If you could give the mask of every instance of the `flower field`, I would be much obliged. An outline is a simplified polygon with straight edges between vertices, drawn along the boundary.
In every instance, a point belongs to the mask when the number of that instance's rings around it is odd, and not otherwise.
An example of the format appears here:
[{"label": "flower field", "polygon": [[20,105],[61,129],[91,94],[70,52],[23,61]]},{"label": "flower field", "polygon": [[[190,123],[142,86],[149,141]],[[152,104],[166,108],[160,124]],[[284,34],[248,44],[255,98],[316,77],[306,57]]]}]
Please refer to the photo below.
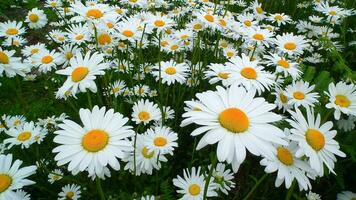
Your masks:
[{"label": "flower field", "polygon": [[356,200],[356,0],[307,0],[301,1],[283,0],[279,1],[267,0],[93,0],[1,0],[0,8],[0,200],[56,199],[67,200],[197,200],[216,199],[225,200],[274,199],[297,200]]}]

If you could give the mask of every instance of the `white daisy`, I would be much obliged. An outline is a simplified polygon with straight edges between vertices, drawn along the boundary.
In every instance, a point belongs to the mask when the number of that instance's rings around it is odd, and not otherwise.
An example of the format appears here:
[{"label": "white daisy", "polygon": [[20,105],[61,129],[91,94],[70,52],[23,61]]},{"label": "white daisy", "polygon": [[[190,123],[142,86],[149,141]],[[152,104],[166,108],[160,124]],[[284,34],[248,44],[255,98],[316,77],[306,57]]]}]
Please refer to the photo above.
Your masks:
[{"label": "white daisy", "polygon": [[277,46],[277,48],[280,52],[285,53],[286,53],[289,55],[298,55],[302,54],[305,48],[309,46],[307,41],[304,36],[298,35],[293,35],[293,33],[283,33],[283,35],[277,35],[274,41],[274,42]]},{"label": "white daisy", "polygon": [[62,191],[57,195],[59,196],[58,200],[68,200],[68,199],[72,200],[76,200],[80,199],[81,195],[81,187],[79,185],[73,184],[68,184],[63,187],[62,186]]},{"label": "white daisy", "polygon": [[340,120],[341,113],[343,113],[347,115],[352,115],[356,116],[356,85],[352,83],[348,84],[344,82],[339,82],[335,85],[334,83],[330,83],[328,88],[328,92],[324,92],[329,96],[329,103],[325,106],[330,109],[334,108],[335,109],[334,114],[334,118],[338,120],[339,118]]},{"label": "white daisy", "polygon": [[319,113],[315,119],[314,110],[307,107],[307,117],[305,118],[299,109],[296,109],[296,112],[290,111],[293,120],[287,119],[293,128],[291,130],[292,135],[288,135],[290,139],[297,142],[300,148],[297,150],[296,155],[298,157],[305,155],[309,160],[310,165],[321,177],[324,173],[323,163],[331,172],[335,173],[333,170],[336,160],[335,154],[341,157],[347,156],[340,150],[338,142],[333,139],[337,133],[335,130],[331,130],[333,123],[329,121],[321,125],[321,118]]},{"label": "white daisy", "polygon": [[276,143],[282,145],[287,143],[282,138],[284,135],[282,130],[270,124],[271,123],[281,120],[281,116],[271,112],[276,106],[268,103],[261,97],[255,98],[256,90],[251,89],[246,91],[243,87],[240,87],[236,84],[234,84],[227,89],[218,86],[216,91],[208,91],[196,94],[200,102],[194,102],[195,107],[199,107],[200,111],[189,111],[183,114],[184,119],[181,126],[185,126],[192,123],[202,126],[193,131],[190,135],[196,136],[206,132],[198,144],[196,149],[201,149],[207,145],[218,143],[217,148],[217,157],[220,162],[227,161],[227,163],[231,163],[235,173],[238,169],[240,164],[245,160],[246,154],[246,149],[256,156],[262,155],[273,156],[273,148],[272,143]]},{"label": "white daisy", "polygon": [[36,8],[34,8],[28,12],[25,22],[27,22],[30,28],[33,29],[38,29],[43,27],[47,24],[48,20],[43,10],[40,10]]},{"label": "white daisy", "polygon": [[173,132],[169,127],[163,126],[158,126],[153,129],[149,129],[143,134],[145,134],[144,141],[145,147],[146,145],[149,150],[149,152],[153,151],[157,152],[161,155],[168,154],[173,155],[173,150],[178,147],[178,145],[177,141],[178,137],[177,133]]},{"label": "white daisy", "polygon": [[26,122],[21,126],[15,128],[11,128],[4,132],[8,135],[12,137],[4,140],[4,144],[9,144],[8,148],[10,148],[15,145],[21,145],[21,148],[27,148],[32,144],[36,142],[41,140],[41,132],[43,132],[47,135],[47,130],[42,130],[41,126],[35,125],[33,121],[29,122]]},{"label": "white daisy", "polygon": [[[173,181],[174,186],[178,187],[177,193],[182,194],[184,195],[178,200],[203,200],[204,190],[206,182],[205,178],[203,174],[201,174],[201,170],[199,166],[197,169],[194,166],[191,170],[191,172],[187,169],[186,168],[183,172],[183,177],[182,177],[178,175],[177,178],[174,178]],[[215,191],[217,187],[217,184],[213,182],[213,179],[210,179],[207,190],[206,197],[213,197],[218,195]]]},{"label": "white daisy", "polygon": [[310,106],[313,107],[316,102],[317,104],[319,96],[317,92],[312,92],[316,86],[314,85],[309,86],[309,82],[304,82],[303,80],[299,80],[301,81],[294,82],[290,85],[288,85],[285,89],[286,95],[288,98],[288,104],[293,105],[291,106],[297,107],[302,106],[306,108]]},{"label": "white daisy", "polygon": [[15,190],[21,189],[25,186],[34,184],[36,183],[26,178],[31,175],[35,174],[36,168],[35,164],[31,166],[20,168],[19,168],[22,163],[23,162],[19,160],[15,160],[13,164],[12,162],[13,158],[12,154],[7,154],[9,155],[0,155],[0,164],[1,162],[0,169],[0,199],[3,200],[22,200],[21,196],[16,193]]},{"label": "white daisy", "polygon": [[217,183],[218,189],[219,190],[225,194],[227,195],[230,190],[235,187],[235,183],[232,180],[234,179],[234,175],[231,171],[230,169],[225,169],[225,164],[221,163],[218,163],[212,174],[212,175],[214,178],[214,182]]},{"label": "white daisy", "polygon": [[55,159],[59,167],[60,166],[69,163],[68,168],[73,174],[77,174],[78,172],[88,170],[89,174],[95,174],[99,176],[103,173],[103,168],[109,165],[115,170],[119,170],[120,167],[118,159],[124,157],[124,151],[128,151],[132,149],[130,142],[125,140],[126,138],[130,137],[134,134],[130,126],[125,125],[129,120],[119,113],[114,113],[113,109],[106,111],[105,107],[100,108],[96,105],[91,112],[89,109],[80,109],[79,112],[80,118],[83,124],[83,127],[70,120],[64,120],[63,124],[59,124],[60,130],[55,131],[56,135],[53,142],[60,144],[60,145],[52,150],[56,154]]},{"label": "white daisy", "polygon": [[97,92],[97,87],[95,81],[97,75],[103,75],[106,73],[102,70],[109,68],[109,64],[103,62],[105,57],[101,54],[96,53],[92,54],[89,52],[86,53],[85,58],[79,51],[70,61],[70,66],[64,69],[56,71],[57,74],[66,75],[68,76],[63,86],[58,90],[64,93],[70,89],[74,95],[79,91],[84,92],[88,89],[93,92]]},{"label": "white daisy", "polygon": [[154,72],[153,70],[152,74],[156,77],[156,81],[160,80],[161,77],[162,84],[163,83],[167,83],[167,85],[170,85],[175,83],[176,82],[183,84],[186,80],[187,73],[189,70],[189,66],[185,63],[175,63],[172,59],[171,61],[163,62],[160,63],[160,67],[158,64],[153,67]]},{"label": "white daisy", "polygon": [[159,121],[161,118],[161,112],[158,106],[158,105],[153,103],[148,100],[147,100],[142,99],[137,102],[134,103],[133,108],[132,117],[132,121],[134,121],[137,123],[135,124],[140,124],[142,121],[144,125],[145,125],[151,122],[152,121]]}]

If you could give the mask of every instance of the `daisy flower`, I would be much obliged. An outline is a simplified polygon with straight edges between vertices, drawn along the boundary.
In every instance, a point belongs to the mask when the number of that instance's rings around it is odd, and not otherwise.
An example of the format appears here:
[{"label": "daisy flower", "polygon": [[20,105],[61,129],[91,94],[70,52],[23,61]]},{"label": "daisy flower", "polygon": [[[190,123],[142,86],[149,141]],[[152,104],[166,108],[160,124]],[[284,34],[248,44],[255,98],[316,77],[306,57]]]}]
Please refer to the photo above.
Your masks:
[{"label": "daisy flower", "polygon": [[178,137],[177,133],[173,132],[169,127],[163,126],[159,126],[152,129],[148,129],[145,133],[144,141],[145,147],[146,145],[149,151],[149,152],[154,151],[160,154],[161,155],[168,154],[173,155],[173,152],[174,148],[178,147],[178,145],[177,141]]},{"label": "daisy flower", "polygon": [[228,193],[231,189],[235,187],[235,183],[232,180],[234,179],[234,175],[231,171],[230,169],[225,169],[225,164],[221,163],[218,163],[212,174],[212,175],[214,178],[214,182],[217,183],[218,189],[219,190],[225,194],[228,195]]},{"label": "daisy flower", "polygon": [[307,115],[306,119],[298,108],[295,112],[290,111],[293,120],[287,119],[292,127],[291,131],[292,135],[289,135],[289,139],[298,143],[299,148],[296,152],[296,157],[301,157],[305,155],[309,160],[309,164],[321,177],[324,173],[324,168],[323,164],[325,164],[329,171],[335,173],[333,170],[336,159],[335,155],[342,157],[347,156],[340,150],[339,144],[333,139],[337,133],[335,130],[331,130],[334,124],[330,121],[321,124],[321,118],[319,113],[315,119],[314,110],[307,107]]},{"label": "daisy flower", "polygon": [[38,53],[46,50],[46,48],[45,44],[39,43],[38,43],[34,45],[25,46],[24,49],[21,50],[22,54],[27,57],[30,56],[32,56]]},{"label": "daisy flower", "polygon": [[334,83],[330,83],[328,88],[328,92],[325,91],[329,98],[329,103],[325,106],[330,109],[334,108],[335,109],[334,114],[334,118],[338,120],[340,119],[341,113],[343,113],[347,115],[352,115],[356,116],[356,85],[352,83],[348,84],[344,82],[339,82],[335,85]]},{"label": "daisy flower", "polygon": [[13,50],[10,51],[4,50],[0,47],[0,77],[2,77],[4,73],[7,77],[13,77],[17,75],[23,76],[27,75],[25,73],[29,71],[29,70],[26,65],[25,65],[21,62],[21,58],[17,57],[14,56],[16,52]]},{"label": "daisy flower", "polygon": [[278,26],[284,25],[288,23],[292,22],[292,20],[290,16],[288,15],[283,14],[285,13],[276,13],[274,14],[270,14],[270,15],[267,19],[267,20],[277,23]]},{"label": "daisy flower", "polygon": [[[153,169],[159,170],[161,167],[161,162],[167,162],[167,160],[163,154],[159,154],[159,152],[157,151],[153,151],[148,149],[144,142],[147,135],[142,135],[138,134],[136,138],[136,144],[135,151],[128,152],[124,158],[123,159],[124,162],[127,162],[124,169],[129,170],[135,174],[135,175],[139,176],[142,174],[147,174],[151,175],[153,171]],[[135,165],[135,159],[136,161],[136,168]]]},{"label": "daisy flower", "polygon": [[356,193],[350,192],[352,191],[342,191],[341,193],[337,194],[337,200],[351,200],[355,198],[356,198]]},{"label": "daisy flower", "polygon": [[224,64],[212,63],[207,66],[208,68],[208,69],[204,71],[205,77],[205,79],[208,79],[210,84],[214,84],[220,81],[222,82],[222,85],[226,86],[227,84],[227,80],[230,76],[231,66],[228,66]]},{"label": "daisy flower", "polygon": [[133,106],[132,119],[136,124],[140,124],[141,122],[145,125],[151,122],[152,121],[159,121],[161,118],[161,112],[158,106],[158,105],[153,103],[148,100],[147,100],[142,99],[137,102],[135,102]]},{"label": "daisy flower", "polygon": [[88,89],[94,93],[97,91],[97,87],[95,83],[96,76],[105,74],[104,70],[110,67],[108,64],[103,62],[104,60],[103,54],[94,53],[93,55],[89,50],[84,57],[79,51],[70,61],[69,64],[70,66],[64,69],[56,71],[57,74],[64,75],[68,76],[62,87],[58,90],[66,92],[66,91],[71,90],[74,95],[79,91],[84,92]]},{"label": "daisy flower", "polygon": [[34,8],[28,12],[25,22],[27,22],[29,27],[32,29],[37,29],[42,28],[46,25],[48,21],[47,17],[44,12],[43,10],[40,10],[36,8]]},{"label": "daisy flower", "polygon": [[215,30],[218,26],[218,24],[216,23],[218,19],[218,16],[215,15],[211,12],[201,12],[196,14],[198,20],[204,24],[204,27],[211,28],[213,30]]},{"label": "daisy flower", "polygon": [[118,24],[116,29],[117,31],[117,37],[121,39],[122,40],[127,40],[131,42],[133,42],[137,41],[141,39],[142,34],[138,29],[141,23],[139,19],[135,18],[130,18],[126,20],[121,22]]},{"label": "daisy flower", "polygon": [[59,196],[58,200],[68,200],[68,199],[72,200],[76,200],[80,199],[81,195],[81,187],[79,185],[73,184],[68,184],[63,187],[62,186],[62,191],[57,195]]},{"label": "daisy flower", "polygon": [[79,16],[74,17],[70,20],[77,21],[84,21],[98,23],[98,24],[104,22],[105,24],[105,20],[115,16],[116,14],[115,12],[111,10],[107,4],[102,4],[98,3],[93,5],[87,5],[89,6],[84,5],[79,1],[74,2],[76,3],[71,4],[71,10],[79,15]]},{"label": "daisy flower", "polygon": [[6,118],[6,123],[9,128],[18,128],[23,126],[26,121],[26,117],[25,117],[22,115],[18,115],[14,116],[9,117],[11,118]]},{"label": "daisy flower", "polygon": [[21,36],[15,36],[11,38],[6,38],[2,45],[4,46],[11,47],[20,47],[22,46],[28,42],[26,39]]},{"label": "daisy flower", "polygon": [[289,103],[288,105],[288,100],[289,100],[287,96],[286,95],[285,91],[278,87],[276,87],[275,90],[276,91],[271,94],[274,94],[276,97],[275,104],[277,105],[278,109],[283,109],[283,112],[285,112],[285,111],[290,109],[292,107]]},{"label": "daisy flower", "polygon": [[268,89],[275,84],[274,77],[273,75],[266,71],[264,71],[262,66],[259,66],[259,60],[250,61],[250,58],[244,54],[242,54],[241,57],[237,56],[229,60],[231,61],[225,64],[231,69],[230,76],[227,81],[230,85],[234,83],[238,84],[242,84],[247,90],[252,89],[256,89],[259,94]]},{"label": "daisy flower", "polygon": [[18,36],[19,36],[25,33],[25,28],[21,26],[24,24],[22,22],[10,21],[6,21],[8,22],[4,22],[0,23],[0,37],[12,38]]},{"label": "daisy flower", "polygon": [[185,63],[175,63],[172,59],[171,61],[163,62],[160,63],[160,67],[159,65],[155,65],[153,68],[154,71],[151,73],[156,77],[156,81],[159,81],[161,78],[162,83],[166,83],[168,85],[174,84],[176,82],[182,84],[186,81],[186,77],[189,70],[189,66]]},{"label": "daisy flower", "polygon": [[145,85],[138,85],[134,86],[134,94],[140,97],[146,97],[147,95],[150,91],[150,90],[149,86]]},{"label": "daisy flower", "polygon": [[90,40],[90,34],[88,26],[85,24],[71,24],[67,30],[66,35],[71,43],[79,45],[86,42]]},{"label": "daisy flower", "polygon": [[132,127],[125,125],[129,120],[119,113],[115,113],[113,109],[108,110],[104,107],[100,108],[98,106],[94,106],[93,110],[85,109],[80,109],[79,112],[80,118],[83,124],[83,127],[76,123],[70,120],[64,120],[63,123],[58,125],[62,129],[55,131],[56,136],[55,136],[53,141],[60,145],[53,149],[53,153],[56,153],[55,159],[59,167],[69,162],[68,168],[73,174],[77,174],[78,172],[88,170],[89,174],[93,174],[100,176],[103,172],[103,168],[109,165],[116,170],[120,169],[118,158],[123,158],[124,152],[131,150],[131,143],[125,139],[132,136],[134,133],[131,129]]},{"label": "daisy flower", "polygon": [[302,73],[299,69],[298,67],[298,63],[294,62],[287,58],[282,56],[280,56],[277,54],[271,54],[265,56],[267,65],[276,67],[276,73],[282,73],[284,77],[287,77],[289,74],[293,79],[294,80],[299,79]]},{"label": "daisy flower", "polygon": [[[201,172],[201,168],[199,166],[197,169],[193,167],[190,172],[187,168],[183,172],[183,177],[182,177],[178,175],[177,178],[174,178],[173,181],[174,186],[178,187],[177,193],[184,195],[178,200],[203,200],[204,190],[206,181],[204,176]],[[210,179],[210,181],[208,184],[207,192],[206,197],[213,197],[218,195],[215,191],[217,187],[217,184],[213,182],[213,179]]]},{"label": "daisy flower", "polygon": [[289,85],[285,88],[286,94],[289,100],[288,99],[288,104],[293,105],[291,106],[297,107],[302,106],[306,108],[310,106],[313,107],[316,102],[317,104],[319,96],[317,92],[311,92],[315,89],[315,85],[309,85],[309,82],[304,82],[303,80],[299,80],[301,81],[294,82],[290,85]]},{"label": "daisy flower", "polygon": [[116,98],[119,94],[120,95],[125,91],[126,87],[126,85],[124,81],[120,80],[117,81],[115,81],[110,87],[109,85],[108,91],[109,89],[109,94],[114,95]]},{"label": "daisy flower", "polygon": [[311,191],[310,190],[308,194],[306,194],[306,196],[307,200],[321,200],[321,196],[318,194]]},{"label": "daisy flower", "polygon": [[256,28],[251,28],[246,30],[247,40],[256,45],[260,45],[262,44],[266,46],[267,47],[269,47],[269,43],[271,42],[271,39],[273,35],[268,29],[262,29],[259,27],[254,27]]},{"label": "daisy flower", "polygon": [[26,122],[21,126],[15,128],[11,128],[4,132],[8,135],[12,137],[4,140],[4,144],[9,144],[8,148],[10,148],[15,145],[21,145],[21,148],[28,148],[31,144],[35,143],[37,138],[40,137],[41,132],[43,132],[47,133],[47,130],[42,130],[41,126],[35,125],[33,121],[29,122]]},{"label": "daisy flower", "polygon": [[285,53],[286,53],[289,55],[298,55],[302,54],[305,48],[309,46],[308,42],[307,41],[304,36],[298,35],[293,35],[293,33],[283,33],[283,35],[277,35],[274,41],[274,42],[277,46],[277,48],[280,52]]},{"label": "daisy flower", "polygon": [[269,124],[281,120],[281,116],[271,112],[276,106],[272,104],[267,103],[264,98],[260,97],[255,98],[256,90],[252,89],[248,90],[238,86],[236,83],[226,89],[217,85],[217,91],[208,91],[196,94],[199,101],[194,103],[196,107],[200,108],[200,111],[189,111],[183,114],[183,120],[181,126],[185,126],[194,123],[201,126],[193,131],[190,135],[195,136],[205,133],[197,145],[197,149],[201,149],[207,145],[218,143],[217,148],[217,157],[220,162],[226,161],[232,164],[233,169],[236,173],[240,164],[245,160],[246,154],[246,149],[256,156],[262,155],[272,156],[273,148],[271,143],[276,143],[282,145],[287,143],[282,138],[284,135],[281,129]]},{"label": "daisy flower", "polygon": [[64,60],[63,67],[67,67],[69,63],[70,59],[72,59],[74,56],[75,55],[79,52],[80,52],[80,50],[76,45],[70,44],[64,44],[66,45],[61,45],[61,47],[59,47],[59,50],[62,55],[62,60]]},{"label": "daisy flower", "polygon": [[147,24],[148,28],[152,28],[157,30],[159,32],[166,30],[172,27],[175,23],[174,21],[167,16],[160,13],[156,13],[155,15],[151,14],[149,14]]},{"label": "daisy flower", "polygon": [[34,55],[33,58],[36,64],[39,68],[39,71],[45,73],[46,73],[52,70],[52,69],[56,69],[56,67],[64,62],[62,55],[54,50],[50,51],[46,50],[46,51],[39,52],[39,53]]},{"label": "daisy flower", "polygon": [[277,178],[276,176],[275,186],[278,187],[285,181],[285,188],[290,188],[295,178],[299,186],[300,191],[307,190],[311,189],[311,184],[309,180],[308,174],[313,174],[314,172],[310,167],[307,162],[304,161],[300,158],[296,158],[295,154],[298,148],[297,144],[292,141],[289,145],[285,146],[276,146],[274,152],[274,156],[271,158],[264,158],[260,161],[260,165],[265,166],[265,172],[270,173],[277,172]]},{"label": "daisy flower", "polygon": [[234,57],[238,56],[238,51],[233,47],[227,47],[223,49],[223,55],[228,59],[234,58]]},{"label": "daisy flower", "polygon": [[36,183],[26,178],[31,175],[35,174],[36,168],[35,164],[31,166],[20,168],[19,169],[20,166],[23,162],[19,160],[15,160],[12,164],[13,158],[12,154],[7,154],[9,155],[0,155],[0,161],[1,165],[0,170],[0,199],[5,200],[9,199],[14,200],[22,200],[21,196],[19,196],[15,190],[17,190],[29,185],[35,184]]},{"label": "daisy flower", "polygon": [[244,26],[242,27],[248,28],[252,27],[256,25],[257,25],[258,22],[255,19],[253,14],[249,13],[242,13],[237,16],[237,20]]},{"label": "daisy flower", "polygon": [[59,169],[55,169],[55,170],[49,173],[48,176],[48,181],[52,184],[56,181],[57,181],[63,178],[63,172]]},{"label": "daisy flower", "polygon": [[328,1],[324,2],[326,3],[322,2],[316,6],[315,10],[321,12],[327,16],[327,21],[336,20],[343,17],[348,14],[347,13],[344,9],[337,6],[330,6]]}]

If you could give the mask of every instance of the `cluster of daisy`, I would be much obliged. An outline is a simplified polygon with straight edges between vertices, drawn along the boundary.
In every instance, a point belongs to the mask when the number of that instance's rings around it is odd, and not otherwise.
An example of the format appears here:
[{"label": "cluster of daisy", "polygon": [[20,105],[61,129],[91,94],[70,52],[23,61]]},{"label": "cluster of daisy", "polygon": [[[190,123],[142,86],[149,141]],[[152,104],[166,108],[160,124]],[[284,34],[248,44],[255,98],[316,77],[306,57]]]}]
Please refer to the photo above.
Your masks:
[{"label": "cluster of daisy", "polygon": [[[101,0],[80,1],[68,0],[47,0],[43,9],[34,8],[28,12],[24,20],[0,22],[0,77],[12,78],[19,75],[25,80],[35,80],[40,77],[52,81],[56,91],[51,94],[57,101],[70,105],[77,117],[64,114],[28,122],[24,116],[1,116],[0,131],[6,134],[0,153],[11,150],[18,144],[23,152],[35,143],[41,145],[47,135],[54,132],[52,151],[57,168],[47,171],[49,183],[61,180],[67,170],[73,176],[84,174],[96,181],[100,192],[100,179],[111,177],[114,171],[127,171],[135,176],[150,175],[170,164],[169,160],[188,133],[194,138],[202,136],[193,149],[199,150],[207,146],[212,145],[211,165],[188,167],[172,180],[180,199],[204,199],[229,193],[235,186],[234,178],[248,153],[261,158],[260,165],[264,167],[266,173],[277,173],[275,187],[285,184],[286,188],[290,188],[293,182],[297,182],[300,190],[312,190],[311,180],[327,175],[326,169],[333,174],[337,157],[346,157],[335,138],[337,134],[334,123],[340,132],[347,132],[354,129],[356,120],[356,84],[351,78],[352,70],[342,62],[344,70],[336,81],[329,79],[324,89],[317,79],[305,77],[310,73],[331,74],[322,69],[310,66],[330,62],[329,58],[321,56],[331,52],[337,56],[346,47],[341,42],[340,28],[345,18],[355,15],[355,10],[345,8],[339,1],[317,1],[297,7],[308,6],[313,14],[306,19],[292,19],[293,15],[266,12],[257,0],[248,3],[243,0],[231,0],[218,3],[205,0],[172,1],[154,0],[125,0],[116,2]],[[36,166],[18,169],[21,162],[16,160],[11,171],[12,154],[0,155],[0,159],[7,163],[0,171],[0,199],[24,199],[29,197],[21,188],[34,182],[24,179],[35,172]],[[82,186],[72,183],[64,186],[59,194],[59,199],[79,199],[82,195]],[[43,37],[33,44],[26,39],[26,34],[41,30]],[[45,11],[52,11],[58,19],[51,22]],[[48,161],[38,161],[39,168],[46,168]],[[140,199],[156,199],[156,196],[148,195]],[[186,148],[188,144],[182,144],[177,151]],[[338,198],[353,194],[344,192]],[[310,194],[310,198],[319,196]]]}]

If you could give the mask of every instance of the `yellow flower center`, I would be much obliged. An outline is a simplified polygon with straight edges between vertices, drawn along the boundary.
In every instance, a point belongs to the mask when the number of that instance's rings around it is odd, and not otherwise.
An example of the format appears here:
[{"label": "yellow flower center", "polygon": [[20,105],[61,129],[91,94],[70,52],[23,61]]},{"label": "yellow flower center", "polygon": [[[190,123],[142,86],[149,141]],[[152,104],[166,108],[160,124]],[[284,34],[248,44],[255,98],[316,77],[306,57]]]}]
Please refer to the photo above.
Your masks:
[{"label": "yellow flower center", "polygon": [[144,147],[141,152],[144,157],[148,159],[152,158],[154,154],[154,151],[151,151],[151,153],[148,153],[148,148],[146,147]]},{"label": "yellow flower center", "polygon": [[296,48],[296,44],[293,42],[288,42],[284,44],[284,48],[288,50],[295,50]]},{"label": "yellow flower center", "polygon": [[208,14],[204,16],[205,19],[210,22],[214,22],[214,17],[211,15]]},{"label": "yellow flower center", "polygon": [[31,138],[32,133],[28,131],[27,131],[20,133],[17,137],[18,140],[23,142],[24,141],[25,141]]},{"label": "yellow flower center", "polygon": [[125,30],[122,32],[122,36],[123,35],[127,37],[132,37],[134,34],[134,32],[130,30]]},{"label": "yellow flower center", "polygon": [[109,22],[106,24],[109,29],[112,29],[114,26],[114,24],[110,22]]},{"label": "yellow flower center", "polygon": [[48,64],[52,62],[53,61],[53,57],[51,55],[47,55],[43,57],[42,58],[41,60],[43,64]]},{"label": "yellow flower center", "polygon": [[138,115],[138,118],[142,121],[146,121],[150,119],[150,113],[149,113],[145,111],[141,111]]},{"label": "yellow flower center", "polygon": [[224,72],[220,72],[218,75],[220,78],[225,79],[229,78],[230,73]]},{"label": "yellow flower center", "polygon": [[283,19],[283,17],[281,15],[277,15],[273,18],[278,21],[284,20]]},{"label": "yellow flower center", "polygon": [[168,41],[163,41],[160,43],[162,47],[167,47],[165,46],[169,45]]},{"label": "yellow flower center", "polygon": [[253,35],[253,37],[255,40],[259,40],[260,41],[264,40],[264,36],[261,34],[257,33]]},{"label": "yellow flower center", "polygon": [[249,119],[245,113],[241,110],[236,108],[229,108],[227,109],[226,109],[220,113],[218,119],[222,127],[223,127],[231,132],[236,133],[240,133],[246,131],[249,127]]},{"label": "yellow flower center", "polygon": [[176,74],[176,68],[172,67],[167,67],[169,68],[166,68],[165,72],[170,75],[172,75]]},{"label": "yellow flower center", "polygon": [[284,68],[289,68],[289,62],[283,59],[282,59],[277,62],[278,64],[279,65]]},{"label": "yellow flower center", "polygon": [[232,57],[235,55],[234,52],[229,51],[225,54],[227,54],[227,57],[231,58]]},{"label": "yellow flower center", "polygon": [[305,94],[299,91],[297,91],[293,93],[293,97],[298,100],[303,100],[305,98]]},{"label": "yellow flower center", "polygon": [[0,63],[3,64],[9,64],[9,56],[8,58],[7,54],[3,53],[5,52],[0,51]]},{"label": "yellow flower center", "polygon": [[65,56],[67,60],[69,60],[73,57],[73,53],[72,52],[69,52],[65,53]]},{"label": "yellow flower center", "polygon": [[21,124],[22,123],[20,119],[19,121],[18,119],[14,121],[13,124],[15,126],[17,126]]},{"label": "yellow flower center", "polygon": [[256,10],[258,14],[262,14],[263,13],[263,9],[260,7],[256,7]]},{"label": "yellow flower center", "polygon": [[30,22],[35,23],[39,20],[39,16],[36,14],[30,14],[29,17],[28,16]]},{"label": "yellow flower center", "polygon": [[201,30],[202,28],[202,24],[196,23],[198,24],[194,24],[193,27],[193,29],[197,30]]},{"label": "yellow flower center", "polygon": [[325,138],[323,134],[319,131],[315,129],[308,129],[305,134],[307,143],[316,151],[322,150],[325,145]]},{"label": "yellow flower center", "polygon": [[257,77],[257,72],[255,71],[256,70],[250,67],[246,67],[242,69],[240,73],[241,73],[242,76],[248,79],[256,79]]},{"label": "yellow flower center", "polygon": [[67,191],[66,198],[68,199],[72,199],[74,195],[74,192],[70,191],[68,193]]},{"label": "yellow flower center", "polygon": [[113,93],[117,93],[121,90],[120,89],[119,87],[116,87],[112,88],[112,90]]},{"label": "yellow flower center", "polygon": [[78,82],[82,80],[86,77],[89,72],[88,68],[86,67],[77,67],[77,68],[73,70],[71,74],[71,78],[73,82]]},{"label": "yellow flower center", "polygon": [[294,161],[293,157],[290,151],[286,148],[282,147],[278,147],[277,150],[277,157],[279,160],[279,161],[288,166],[292,165]]},{"label": "yellow flower center", "polygon": [[250,27],[252,24],[253,23],[249,20],[245,20],[243,23],[247,26]]},{"label": "yellow flower center", "polygon": [[89,18],[95,19],[99,19],[99,18],[103,17],[103,15],[102,11],[101,11],[98,9],[91,9],[87,11],[86,16]]},{"label": "yellow flower center", "polygon": [[349,107],[351,103],[351,102],[346,96],[342,95],[336,95],[335,98],[335,102],[334,102],[335,104],[340,106],[343,107]]},{"label": "yellow flower center", "polygon": [[156,146],[161,146],[159,147],[164,146],[167,144],[167,139],[163,137],[156,137],[154,140],[155,147]]},{"label": "yellow flower center", "polygon": [[220,19],[219,22],[220,25],[224,27],[226,27],[227,24],[225,20],[224,19]]},{"label": "yellow flower center", "polygon": [[195,196],[199,195],[201,190],[199,185],[197,184],[192,184],[191,186],[190,184],[188,191],[189,189],[189,193],[193,196]]},{"label": "yellow flower center", "polygon": [[334,16],[338,15],[337,14],[337,12],[335,11],[329,11],[329,15]]},{"label": "yellow flower center", "polygon": [[75,39],[77,40],[81,40],[85,37],[84,36],[83,34],[80,34],[76,35]]},{"label": "yellow flower center", "polygon": [[283,94],[281,92],[280,96],[279,94],[281,102],[285,104],[286,103],[288,102],[288,98]]},{"label": "yellow flower center", "polygon": [[179,46],[175,44],[171,46],[170,49],[173,50],[173,51],[178,49],[179,47]]},{"label": "yellow flower center", "polygon": [[19,30],[18,32],[18,29],[14,28],[9,28],[6,32],[7,35],[14,35],[18,34]]},{"label": "yellow flower center", "polygon": [[155,26],[158,27],[162,27],[166,24],[165,21],[161,20],[156,20],[154,23]]},{"label": "yellow flower center", "polygon": [[187,35],[182,35],[181,38],[183,40],[185,40],[189,38],[189,36]]},{"label": "yellow flower center", "polygon": [[31,50],[31,54],[35,54],[39,52],[39,49],[37,48],[35,48]]},{"label": "yellow flower center", "polygon": [[12,183],[12,178],[8,175],[4,174],[0,174],[0,194],[8,189]]},{"label": "yellow flower center", "polygon": [[102,130],[97,129],[93,129],[86,133],[82,139],[82,144],[83,148],[89,152],[97,152],[105,148],[107,145],[109,141],[109,137],[108,133]]},{"label": "yellow flower center", "polygon": [[98,38],[98,43],[101,45],[110,44],[112,40],[110,35],[106,33],[103,33],[99,35]]}]

